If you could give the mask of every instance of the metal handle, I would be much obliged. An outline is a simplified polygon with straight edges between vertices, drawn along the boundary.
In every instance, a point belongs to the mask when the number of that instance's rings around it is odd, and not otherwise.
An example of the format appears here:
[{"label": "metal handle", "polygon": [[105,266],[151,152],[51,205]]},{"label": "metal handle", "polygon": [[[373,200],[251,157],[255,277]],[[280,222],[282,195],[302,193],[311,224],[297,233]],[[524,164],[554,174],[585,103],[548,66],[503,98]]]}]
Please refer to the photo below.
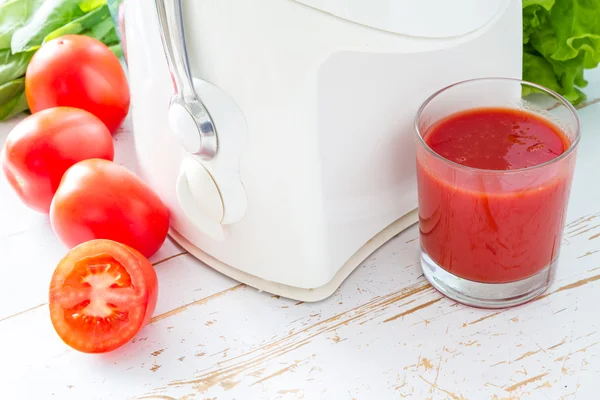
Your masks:
[{"label": "metal handle", "polygon": [[182,14],[182,0],[155,0],[161,38],[168,66],[173,80],[175,93],[171,99],[169,111],[169,116],[171,127],[178,136],[182,145],[189,153],[197,155],[206,160],[211,160],[217,153],[217,137],[215,125],[208,111],[195,90],[188,60]]}]

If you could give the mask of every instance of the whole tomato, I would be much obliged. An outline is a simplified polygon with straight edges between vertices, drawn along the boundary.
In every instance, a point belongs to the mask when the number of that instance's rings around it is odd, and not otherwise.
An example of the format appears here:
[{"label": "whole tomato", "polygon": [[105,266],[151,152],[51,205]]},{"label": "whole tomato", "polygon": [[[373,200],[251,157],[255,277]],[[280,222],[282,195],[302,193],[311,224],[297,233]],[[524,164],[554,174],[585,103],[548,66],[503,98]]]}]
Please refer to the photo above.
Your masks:
[{"label": "whole tomato", "polygon": [[114,151],[112,137],[108,129],[98,118],[86,111],[67,107],[55,107],[29,116],[20,122],[9,134],[4,144],[1,160],[3,170],[8,182],[27,206],[41,212],[48,212],[53,196],[59,185],[63,175],[67,169],[79,161],[91,158],[100,158],[113,161]]},{"label": "whole tomato", "polygon": [[106,239],[118,242],[134,248],[147,257],[151,256],[160,248],[166,237],[169,226],[169,211],[159,197],[137,176],[122,166],[100,159],[92,159],[79,162],[67,170],[53,199],[50,210],[50,220],[55,233],[67,246],[72,247],[84,242],[95,239]]},{"label": "whole tomato", "polygon": [[35,54],[28,65],[25,81],[26,97],[32,113],[58,106],[69,106],[84,109],[95,115],[106,124],[111,133],[115,132],[127,115],[130,103],[130,95],[127,79],[119,60],[104,43],[91,37],[79,35],[66,35],[46,42]]}]

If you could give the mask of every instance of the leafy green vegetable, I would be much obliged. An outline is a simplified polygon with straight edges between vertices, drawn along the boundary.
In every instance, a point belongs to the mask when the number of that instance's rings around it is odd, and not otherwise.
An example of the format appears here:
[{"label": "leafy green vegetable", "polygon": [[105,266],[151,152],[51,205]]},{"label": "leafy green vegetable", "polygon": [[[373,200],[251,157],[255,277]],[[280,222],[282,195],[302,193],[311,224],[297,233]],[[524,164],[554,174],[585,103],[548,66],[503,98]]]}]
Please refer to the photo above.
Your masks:
[{"label": "leafy green vegetable", "polygon": [[555,2],[555,0],[523,0],[522,7],[526,8],[531,5],[536,5],[536,4],[541,6],[547,10],[551,9]]},{"label": "leafy green vegetable", "polygon": [[25,73],[29,62],[35,52],[26,52],[13,55],[9,48],[4,50],[0,50],[0,84],[10,81],[23,76]]},{"label": "leafy green vegetable", "polygon": [[80,0],[80,4],[79,5],[82,11],[87,13],[88,12],[93,10],[103,5],[107,4],[107,0]]},{"label": "leafy green vegetable", "polygon": [[39,6],[43,0],[9,0],[0,4],[0,49],[6,49],[11,47],[11,38],[14,32],[25,23],[28,19]]},{"label": "leafy green vegetable", "polygon": [[106,21],[113,27],[112,21],[110,18],[110,13],[107,5],[106,4],[70,22],[51,32],[43,38],[43,43],[47,42],[58,37],[70,34],[79,34],[87,30],[92,29],[96,26],[100,25]]},{"label": "leafy green vegetable", "polygon": [[52,32],[70,22],[84,15],[84,13],[79,6],[79,0],[46,0],[27,22],[14,32],[11,41],[11,49],[13,53],[18,53],[24,51],[34,50],[40,47],[45,37]]},{"label": "leafy green vegetable", "polygon": [[575,105],[587,98],[581,89],[586,87],[587,82],[584,78],[584,69],[596,68],[600,61],[600,0],[523,0],[523,78],[555,90]]},{"label": "leafy green vegetable", "polygon": [[120,44],[116,44],[114,45],[108,46],[111,51],[119,58],[121,58],[123,55],[123,50],[121,45]]},{"label": "leafy green vegetable", "polygon": [[114,25],[110,16],[110,12],[107,7],[103,8],[106,12],[106,18],[100,23],[94,26],[91,30],[89,36],[91,36],[106,43],[113,43],[119,40],[116,35]]},{"label": "leafy green vegetable", "polygon": [[113,27],[107,34],[100,39],[102,41],[105,43],[110,44],[120,44],[119,40],[120,40],[118,35],[117,34],[116,29]]},{"label": "leafy green vegetable", "polygon": [[[535,71],[536,74],[535,79],[535,83],[560,93],[561,88],[552,66],[547,60],[540,56],[526,52],[523,53],[523,67],[524,71]],[[536,91],[530,86],[523,86],[523,96],[525,96]]]},{"label": "leafy green vegetable", "polygon": [[25,94],[25,78],[21,78],[6,83],[0,86],[0,120],[4,120],[9,118],[28,109],[28,106]]}]

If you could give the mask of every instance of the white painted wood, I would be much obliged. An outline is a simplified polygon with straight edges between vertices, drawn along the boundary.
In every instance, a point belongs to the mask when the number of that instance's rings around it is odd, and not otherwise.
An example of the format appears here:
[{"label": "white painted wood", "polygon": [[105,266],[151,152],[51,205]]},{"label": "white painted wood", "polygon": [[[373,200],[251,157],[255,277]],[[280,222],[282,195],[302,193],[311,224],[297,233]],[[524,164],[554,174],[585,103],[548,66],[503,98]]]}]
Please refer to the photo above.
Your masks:
[{"label": "white painted wood", "polygon": [[[64,346],[52,329],[46,304],[48,283],[55,265],[66,250],[53,235],[47,217],[24,207],[0,176],[0,340],[2,398],[11,399],[336,399],[559,399],[596,399],[600,390],[600,188],[598,174],[600,167],[600,105],[593,102],[580,110],[584,128],[556,282],[541,299],[513,309],[490,311],[464,307],[442,297],[425,282],[419,268],[417,231],[415,226],[392,240],[358,268],[332,297],[316,304],[298,303],[253,290],[213,271],[168,240],[154,259],[161,289],[154,319],[132,342],[110,354],[95,356],[78,353]],[[118,162],[134,170],[128,124],[116,137]],[[600,98],[600,70],[588,74],[590,99]],[[4,141],[14,121],[0,125],[0,144]]]}]

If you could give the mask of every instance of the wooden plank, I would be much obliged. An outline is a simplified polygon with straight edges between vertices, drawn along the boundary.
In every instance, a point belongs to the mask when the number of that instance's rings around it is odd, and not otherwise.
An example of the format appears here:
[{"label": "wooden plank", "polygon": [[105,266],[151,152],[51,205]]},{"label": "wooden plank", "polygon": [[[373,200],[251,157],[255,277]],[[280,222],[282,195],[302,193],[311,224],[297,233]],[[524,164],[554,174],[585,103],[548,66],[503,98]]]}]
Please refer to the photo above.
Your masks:
[{"label": "wooden plank", "polygon": [[[356,398],[412,394],[417,398],[441,398],[446,391],[459,398],[475,398],[484,382],[490,394],[502,398],[536,393],[552,395],[574,387],[596,385],[600,336],[595,302],[600,284],[600,272],[583,264],[559,270],[558,279],[546,297],[519,308],[491,311],[463,307],[443,298],[424,281],[416,264],[417,246],[411,239],[416,233],[413,228],[379,251],[355,273],[331,299],[316,304],[298,303],[234,285],[224,277],[221,288],[225,293],[215,295],[220,275],[175,258],[159,266],[182,275],[161,275],[161,284],[169,276],[174,285],[180,285],[196,272],[202,271],[203,287],[214,288],[208,300],[185,306],[185,310],[157,320],[141,332],[133,343],[109,355],[92,357],[71,351],[61,344],[49,325],[45,307],[0,323],[3,334],[1,353],[17,361],[5,377],[20,391],[32,375],[40,385],[48,383],[58,398],[80,398],[88,393],[142,398],[148,395],[178,397],[194,394],[199,398],[219,396],[226,398],[291,398],[302,393],[308,398],[317,398],[325,388],[329,398],[346,398],[347,390]],[[561,256],[561,265],[571,265],[581,251],[591,248],[591,241],[581,235],[573,239]],[[37,360],[18,356],[27,352],[38,354]],[[181,288],[170,287],[162,293],[176,294]],[[52,374],[44,373],[45,366],[39,359],[51,366]],[[29,326],[28,332],[19,332],[18,326]],[[74,372],[74,364],[88,373]],[[119,384],[126,375],[130,384]],[[28,370],[26,377],[17,375]]]}]

